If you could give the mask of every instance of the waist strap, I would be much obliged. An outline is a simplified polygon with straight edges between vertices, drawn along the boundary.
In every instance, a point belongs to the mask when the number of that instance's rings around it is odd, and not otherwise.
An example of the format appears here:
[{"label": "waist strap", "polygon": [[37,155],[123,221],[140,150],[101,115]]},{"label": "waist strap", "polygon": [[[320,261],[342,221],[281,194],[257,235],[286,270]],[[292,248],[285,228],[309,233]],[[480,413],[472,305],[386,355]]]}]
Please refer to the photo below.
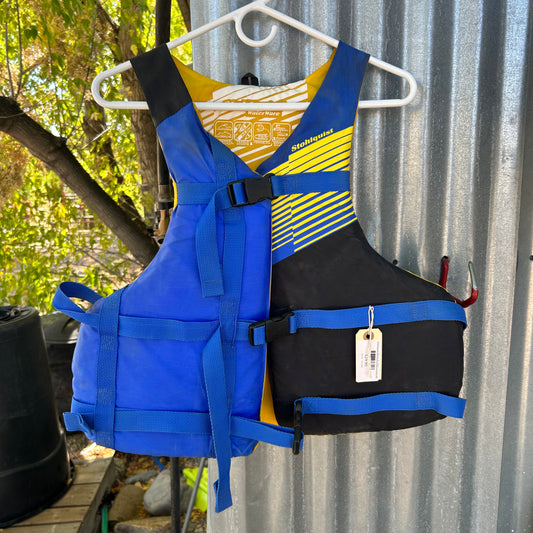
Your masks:
[{"label": "waist strap", "polygon": [[362,398],[348,399],[313,397],[305,397],[296,401],[302,403],[302,414],[325,414],[348,415],[361,415],[384,411],[400,411],[433,410],[443,415],[462,419],[466,403],[465,399],[434,392],[404,392],[402,393],[385,393]]},{"label": "waist strap", "polygon": [[241,207],[254,204],[267,199],[271,200],[282,195],[297,194],[320,193],[335,191],[346,191],[350,189],[350,178],[349,171],[338,170],[327,172],[307,172],[298,174],[278,175],[268,174],[264,176],[255,176],[231,182],[219,189],[215,183],[177,183],[178,205],[208,204],[214,195],[218,195],[217,204],[218,209],[225,209],[231,207]]},{"label": "waist strap", "polygon": [[[116,408],[114,413],[115,431],[120,432],[145,432],[181,434],[211,435],[212,429],[209,413],[150,410],[141,410]],[[293,429],[281,426],[277,426],[233,415],[230,420],[230,435],[268,443],[277,446],[293,448]],[[96,440],[96,435],[94,429],[94,417],[93,406],[72,399],[72,411],[63,414],[67,431],[83,431],[89,439]]]},{"label": "waist strap", "polygon": [[[368,326],[368,307],[353,308],[332,310],[308,309],[296,310],[251,325],[249,331],[249,339],[251,344],[257,346],[284,336],[294,334],[301,328],[342,329],[353,329]],[[378,305],[374,306],[374,326],[432,320],[441,321],[460,321],[466,326],[466,317],[464,309],[454,302],[442,300],[426,300],[428,301],[408,302]]]},{"label": "waist strap", "polygon": [[[183,321],[175,319],[155,318],[125,316],[118,314],[118,335],[132,338],[158,340],[173,340],[191,342],[207,341],[214,333],[220,324],[218,320],[208,321]],[[52,302],[56,309],[78,321],[98,329],[100,321],[100,313],[86,311],[74,303],[71,298],[86,300],[93,304],[102,298],[100,295],[83,285],[75,282],[64,282],[59,285]],[[248,341],[248,329],[253,322],[244,320],[237,321],[235,339],[237,341]]]},{"label": "waist strap", "polygon": [[301,447],[303,416],[307,414],[346,415],[357,416],[386,411],[407,411],[432,410],[440,414],[457,418],[462,418],[464,413],[466,403],[465,399],[434,392],[403,392],[399,393],[385,393],[366,397],[350,399],[315,397],[305,397],[294,401],[294,430],[293,453],[298,454]]}]

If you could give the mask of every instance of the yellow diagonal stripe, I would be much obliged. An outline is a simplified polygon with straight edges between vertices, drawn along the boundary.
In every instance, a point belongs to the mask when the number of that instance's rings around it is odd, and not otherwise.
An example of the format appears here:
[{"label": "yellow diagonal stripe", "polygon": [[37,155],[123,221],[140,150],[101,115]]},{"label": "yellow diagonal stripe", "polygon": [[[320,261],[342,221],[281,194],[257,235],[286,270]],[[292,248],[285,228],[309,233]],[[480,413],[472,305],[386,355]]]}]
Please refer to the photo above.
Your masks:
[{"label": "yellow diagonal stripe", "polygon": [[308,202],[304,203],[297,202],[299,203],[294,205],[293,205],[291,210],[293,214],[299,213],[305,210],[316,210],[311,208],[319,206],[326,199],[319,196],[319,197],[315,198]]},{"label": "yellow diagonal stripe", "polygon": [[303,218],[305,219],[297,224],[293,224],[293,229],[298,228],[312,220],[334,209],[338,209],[346,207],[346,203],[347,204],[351,203],[351,198],[347,198],[340,202],[328,205],[324,203],[324,209],[311,216],[306,216],[307,212],[293,219],[293,223],[299,219]]},{"label": "yellow diagonal stripe", "polygon": [[[288,229],[274,239],[274,236],[272,239],[272,243],[273,245],[278,243],[283,240],[287,238],[289,235],[292,236],[292,228],[286,228]],[[287,235],[281,235],[287,232],[291,232]]]},{"label": "yellow diagonal stripe", "polygon": [[345,219],[348,217],[356,215],[353,213],[348,213],[348,214],[324,226],[313,232],[305,237],[295,241],[295,244],[299,242],[301,242],[305,240],[309,237],[324,230],[326,228],[331,226],[335,224],[341,220]]},{"label": "yellow diagonal stripe", "polygon": [[288,214],[290,214],[290,203],[289,203],[274,211],[273,209],[271,213],[272,217],[278,219],[284,217]]},{"label": "yellow diagonal stripe", "polygon": [[272,222],[272,227],[273,229],[283,222],[286,221],[291,218],[290,210],[289,210],[287,215],[282,217],[283,218],[276,218],[275,222],[273,218]]},{"label": "yellow diagonal stripe", "polygon": [[292,241],[293,238],[292,233],[287,240],[276,246],[272,248],[272,252],[273,251],[287,244]]},{"label": "yellow diagonal stripe", "polygon": [[[327,216],[325,216],[319,220],[311,224],[307,225],[301,230],[297,232],[294,232],[294,236],[298,236],[303,234],[314,227],[340,214],[349,210],[353,210],[351,205],[347,205],[349,206],[337,210],[333,213]],[[326,225],[321,228],[322,229],[329,226]],[[300,242],[299,240],[295,242]],[[312,233],[308,235],[312,235]]]},{"label": "yellow diagonal stripe", "polygon": [[347,149],[351,150],[352,139],[351,135],[349,135],[327,145],[313,151],[293,161],[289,161],[287,174],[303,172],[315,162],[321,162],[334,154]]},{"label": "yellow diagonal stripe", "polygon": [[288,169],[296,165],[296,161],[301,157],[305,156],[316,150],[348,135],[352,136],[353,130],[353,126],[349,127],[329,135],[319,140],[314,142],[299,150],[297,150],[293,153],[289,155],[289,161],[288,161],[276,167],[270,171],[276,174],[286,174]]},{"label": "yellow diagonal stripe", "polygon": [[327,167],[330,165],[333,158],[338,161],[340,156],[341,158],[349,160],[351,152],[351,141],[343,144],[332,150],[327,151],[320,156],[309,160],[294,168],[291,167],[290,173],[296,173],[310,171],[317,171]]},{"label": "yellow diagonal stripe", "polygon": [[336,170],[342,166],[346,165],[350,158],[351,152],[351,146],[348,149],[336,154],[332,154],[326,160],[320,161],[315,165],[315,162],[311,162],[307,165],[306,170],[312,172],[320,171],[326,169],[326,167],[328,171]]},{"label": "yellow diagonal stripe", "polygon": [[292,220],[290,220],[288,221],[282,225],[276,228],[274,232],[274,229],[273,232],[272,236],[276,235],[282,230],[287,227],[290,227],[292,223]]},{"label": "yellow diagonal stripe", "polygon": [[289,194],[289,196],[283,196],[276,199],[272,202],[272,211],[273,213],[278,211],[291,202],[290,201]]},{"label": "yellow diagonal stripe", "polygon": [[354,219],[350,219],[343,224],[334,228],[329,232],[316,238],[316,239],[309,241],[305,244],[297,248],[295,248],[295,251],[298,251],[329,235],[347,226],[357,220],[357,217],[352,218]]}]

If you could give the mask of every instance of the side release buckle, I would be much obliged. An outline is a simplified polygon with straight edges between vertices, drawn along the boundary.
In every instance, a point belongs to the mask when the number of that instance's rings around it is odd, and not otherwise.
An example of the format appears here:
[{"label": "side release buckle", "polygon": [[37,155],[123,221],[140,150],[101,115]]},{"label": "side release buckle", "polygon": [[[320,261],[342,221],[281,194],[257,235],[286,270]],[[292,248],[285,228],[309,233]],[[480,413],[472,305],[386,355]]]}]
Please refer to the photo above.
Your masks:
[{"label": "side release buckle", "polygon": [[273,193],[271,177],[273,174],[269,173],[261,177],[254,177],[246,178],[228,183],[227,186],[229,198],[232,207],[240,207],[257,203],[267,199],[271,200],[275,197]]},{"label": "side release buckle", "polygon": [[262,344],[261,342],[256,344],[254,333],[258,328],[264,327],[264,332],[265,342],[270,342],[278,338],[290,335],[291,334],[290,327],[290,317],[295,315],[291,310],[281,315],[254,323],[249,325],[248,333],[249,341],[252,346],[256,346]]}]

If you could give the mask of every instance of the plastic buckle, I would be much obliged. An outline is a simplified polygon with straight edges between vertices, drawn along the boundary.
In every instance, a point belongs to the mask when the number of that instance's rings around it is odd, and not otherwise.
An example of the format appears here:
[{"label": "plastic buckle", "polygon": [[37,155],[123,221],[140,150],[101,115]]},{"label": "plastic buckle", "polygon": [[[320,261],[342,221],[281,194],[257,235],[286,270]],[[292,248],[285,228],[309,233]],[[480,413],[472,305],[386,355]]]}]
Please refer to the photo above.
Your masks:
[{"label": "plastic buckle", "polygon": [[254,339],[254,330],[261,327],[265,327],[265,342],[270,342],[281,337],[291,335],[290,326],[290,317],[295,315],[291,310],[282,315],[264,320],[250,325],[248,332],[249,341],[252,346],[256,346]]},{"label": "plastic buckle", "polygon": [[294,407],[294,433],[293,448],[292,450],[294,455],[298,455],[300,452],[300,447],[303,436],[302,427],[303,414],[302,409],[302,400],[296,400]]},{"label": "plastic buckle", "polygon": [[[271,173],[261,177],[254,177],[246,178],[228,183],[227,185],[229,198],[232,207],[240,207],[254,204],[267,199],[272,200],[274,196],[272,188]],[[246,202],[239,202],[237,201],[233,185],[242,183],[246,198]]]}]

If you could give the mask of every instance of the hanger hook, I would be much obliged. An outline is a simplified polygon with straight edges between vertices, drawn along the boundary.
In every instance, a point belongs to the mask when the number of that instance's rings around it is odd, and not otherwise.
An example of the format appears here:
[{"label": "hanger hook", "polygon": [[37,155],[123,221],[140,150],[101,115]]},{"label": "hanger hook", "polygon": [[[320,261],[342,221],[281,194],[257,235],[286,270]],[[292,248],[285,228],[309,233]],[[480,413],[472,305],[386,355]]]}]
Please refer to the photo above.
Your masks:
[{"label": "hanger hook", "polygon": [[[468,307],[476,302],[478,297],[479,293],[477,282],[474,270],[473,262],[469,260],[468,264],[471,286],[471,295],[464,300],[461,300],[452,295],[455,301],[464,308]],[[443,256],[441,260],[441,272],[440,274],[439,285],[446,289],[449,267],[450,260],[447,256]]]},{"label": "hanger hook", "polygon": [[254,11],[254,9],[249,9],[251,10],[239,12],[235,18],[235,29],[238,36],[242,42],[249,46],[254,47],[262,47],[268,44],[273,40],[277,33],[278,28],[278,24],[273,24],[267,37],[261,40],[257,40],[251,39],[244,33],[242,26],[242,22],[244,18],[249,12]]}]

